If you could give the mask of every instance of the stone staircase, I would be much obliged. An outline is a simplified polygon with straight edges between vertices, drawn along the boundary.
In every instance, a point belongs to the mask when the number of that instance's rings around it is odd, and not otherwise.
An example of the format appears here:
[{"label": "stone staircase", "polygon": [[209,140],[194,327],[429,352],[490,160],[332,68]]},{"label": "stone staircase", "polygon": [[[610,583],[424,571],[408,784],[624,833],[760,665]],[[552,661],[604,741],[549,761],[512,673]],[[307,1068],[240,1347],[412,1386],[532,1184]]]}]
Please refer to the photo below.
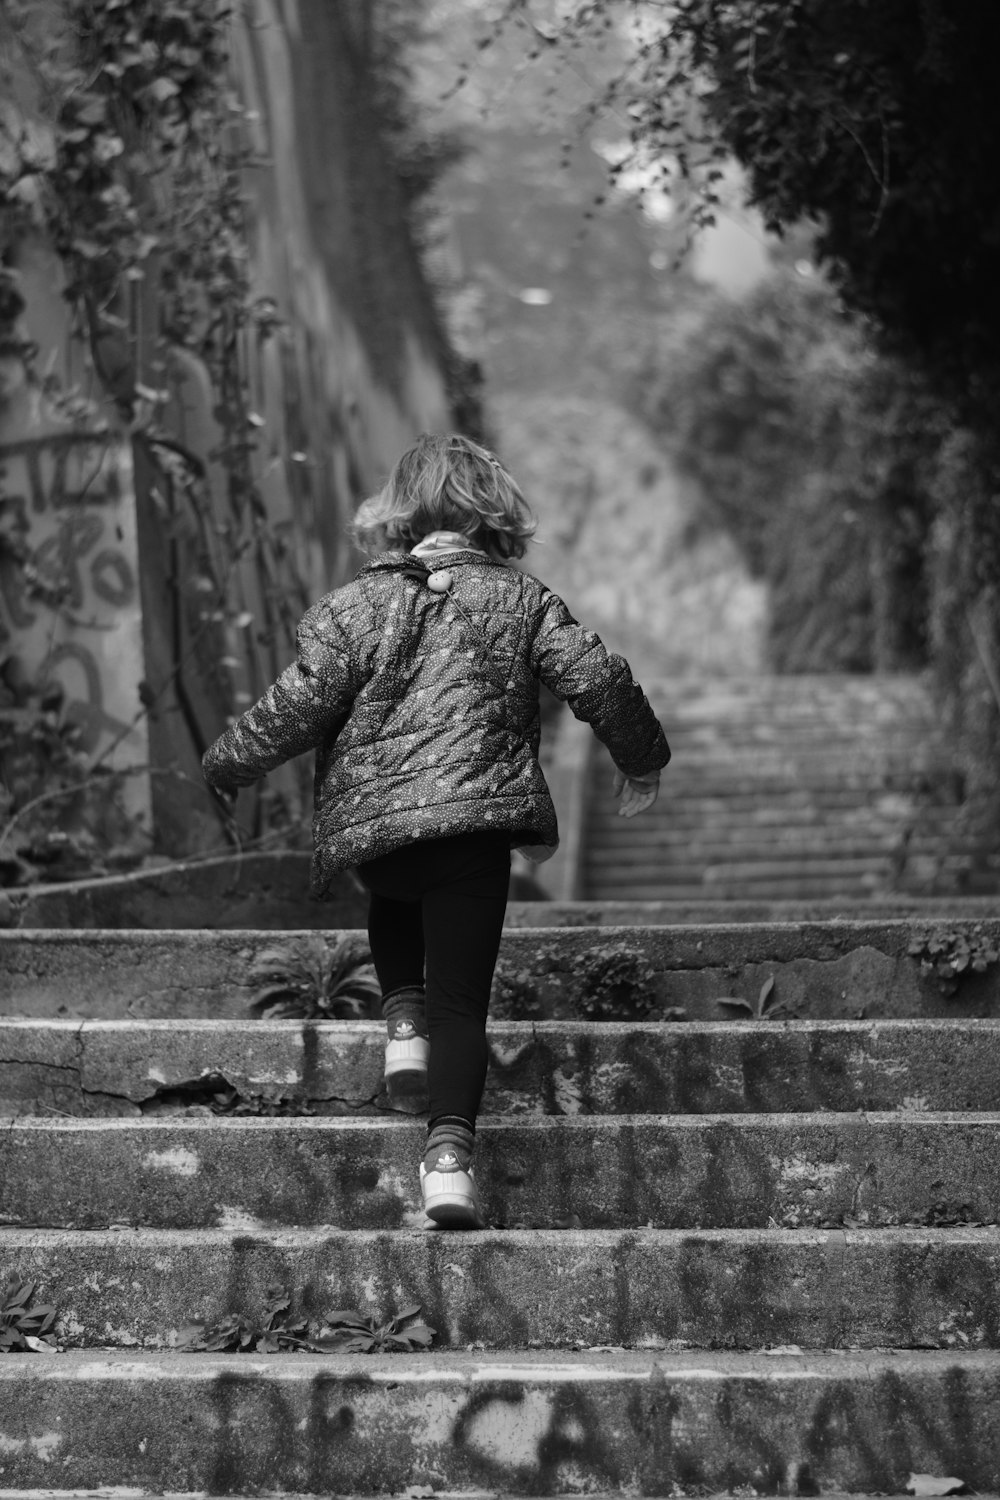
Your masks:
[{"label": "stone staircase", "polygon": [[[274,932],[0,931],[0,1113],[9,1117],[0,1149],[0,1272],[31,1280],[59,1310],[63,1354],[0,1355],[0,1488],[2,1492],[638,1495],[902,1493],[911,1473],[956,1476],[977,1492],[1000,1490],[1000,964],[967,973],[950,999],[906,950],[928,924],[893,921],[625,927],[590,909],[588,927],[508,928],[498,971],[490,1082],[477,1152],[489,1229],[468,1235],[420,1229],[416,1172],[422,1124],[389,1111],[381,1088],[381,1028],[373,1021],[307,1023],[249,1020],[252,961]],[[439,1336],[430,1352],[373,1355],[180,1353],[174,1332],[193,1318],[260,1317],[272,1284],[287,1288],[297,1313],[352,1307],[381,1319],[418,1302]],[[284,1096],[311,1114],[221,1118],[180,1086],[220,1073],[242,1095]],[[979,949],[1000,943],[1000,922],[953,919]]]},{"label": "stone staircase", "polygon": [[898,895],[971,894],[1000,891],[1000,861],[986,857],[962,826],[961,785],[951,767],[927,691],[918,677],[821,676],[676,681],[648,689],[665,725],[674,755],[655,807],[640,820],[621,820],[608,793],[612,769],[604,751],[593,758],[580,894],[591,900],[743,901],[861,899]]}]

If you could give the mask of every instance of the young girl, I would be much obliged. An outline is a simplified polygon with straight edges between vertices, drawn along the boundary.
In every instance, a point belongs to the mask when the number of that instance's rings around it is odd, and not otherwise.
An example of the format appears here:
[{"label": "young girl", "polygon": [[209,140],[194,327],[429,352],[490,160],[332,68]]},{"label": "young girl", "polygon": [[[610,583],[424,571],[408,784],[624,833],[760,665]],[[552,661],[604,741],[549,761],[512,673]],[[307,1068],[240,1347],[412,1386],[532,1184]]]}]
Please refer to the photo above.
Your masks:
[{"label": "young girl", "polygon": [[425,1214],[437,1226],[472,1229],[483,1224],[472,1167],[475,1127],[487,1070],[486,1018],[506,906],[512,846],[548,858],[558,843],[555,811],[538,761],[540,681],[590,725],[612,754],[620,815],[630,817],[652,805],[670,752],[660,725],[626,663],[574,620],[563,601],[532,576],[504,564],[523,555],[535,525],[520,490],[494,454],[463,436],[424,436],[399,460],[383,491],[359,507],[354,534],[375,555],[350,584],[323,597],[299,622],[296,663],[208,750],[203,761],[207,782],[227,798],[295,755],[316,750],[313,893],[321,896],[335,873],[353,865],[370,893],[369,937],[387,1024],[386,1075],[390,1095],[421,1089],[428,1095],[428,1135],[419,1177]]}]

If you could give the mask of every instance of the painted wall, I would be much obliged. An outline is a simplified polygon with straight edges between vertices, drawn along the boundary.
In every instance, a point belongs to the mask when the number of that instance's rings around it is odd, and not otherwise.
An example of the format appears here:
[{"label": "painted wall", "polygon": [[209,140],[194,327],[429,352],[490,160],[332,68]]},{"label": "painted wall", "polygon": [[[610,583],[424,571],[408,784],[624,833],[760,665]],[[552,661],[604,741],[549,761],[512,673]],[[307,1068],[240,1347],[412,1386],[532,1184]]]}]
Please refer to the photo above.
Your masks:
[{"label": "painted wall", "polygon": [[[222,438],[207,370],[189,351],[157,345],[156,256],[136,294],[132,341],[117,353],[135,362],[126,378],[167,394],[157,424],[204,468],[204,483],[193,487],[164,473],[164,449],[101,388],[84,346],[71,335],[58,264],[43,245],[7,247],[28,305],[16,333],[40,348],[34,362],[97,399],[109,429],[101,436],[55,415],[19,373],[17,355],[0,354],[0,507],[22,506],[34,561],[66,575],[69,604],[20,603],[11,578],[0,598],[0,636],[32,672],[59,676],[87,719],[97,755],[118,735],[116,764],[151,764],[152,776],[135,778],[135,812],[151,816],[159,850],[177,854],[221,845],[223,826],[201,783],[199,764],[204,747],[279,674],[294,653],[294,624],[307,603],[351,575],[359,562],[344,534],[351,513],[417,432],[450,426],[442,337],[407,228],[396,178],[379,140],[368,61],[368,8],[322,0],[245,0],[232,23],[232,75],[249,117],[254,164],[245,173],[253,293],[273,300],[278,322],[267,339],[247,332],[242,353],[254,424],[254,479],[266,511],[266,534],[241,507],[216,456]],[[299,763],[269,778],[257,798],[240,797],[240,822],[254,835],[303,815],[311,767]],[[30,87],[7,94],[3,108],[31,112]],[[124,738],[120,729],[140,711],[140,694],[150,713]],[[225,533],[248,543],[235,563]]]}]

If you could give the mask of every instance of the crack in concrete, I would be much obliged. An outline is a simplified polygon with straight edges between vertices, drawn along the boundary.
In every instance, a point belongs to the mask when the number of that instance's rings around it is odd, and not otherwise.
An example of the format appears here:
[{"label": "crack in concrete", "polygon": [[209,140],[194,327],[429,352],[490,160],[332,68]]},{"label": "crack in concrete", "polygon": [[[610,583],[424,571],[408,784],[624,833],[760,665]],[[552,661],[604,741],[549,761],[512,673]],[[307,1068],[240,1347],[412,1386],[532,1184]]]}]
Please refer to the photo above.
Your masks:
[{"label": "crack in concrete", "polygon": [[80,1074],[82,1070],[79,1063],[62,1063],[44,1059],[38,1059],[24,1058],[4,1055],[0,1057],[0,1067],[5,1065],[41,1069]]}]

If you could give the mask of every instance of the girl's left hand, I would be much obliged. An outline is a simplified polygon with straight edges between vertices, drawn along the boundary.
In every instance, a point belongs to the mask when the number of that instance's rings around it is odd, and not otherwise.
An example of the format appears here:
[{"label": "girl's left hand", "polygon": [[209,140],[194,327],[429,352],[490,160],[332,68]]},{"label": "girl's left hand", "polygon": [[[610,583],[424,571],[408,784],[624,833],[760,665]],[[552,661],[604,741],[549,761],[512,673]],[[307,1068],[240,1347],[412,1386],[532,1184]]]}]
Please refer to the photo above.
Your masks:
[{"label": "girl's left hand", "polygon": [[632,817],[648,809],[657,799],[659,787],[659,773],[654,773],[651,777],[639,778],[630,778],[616,768],[613,781],[613,795],[620,798],[618,815],[624,817]]}]

